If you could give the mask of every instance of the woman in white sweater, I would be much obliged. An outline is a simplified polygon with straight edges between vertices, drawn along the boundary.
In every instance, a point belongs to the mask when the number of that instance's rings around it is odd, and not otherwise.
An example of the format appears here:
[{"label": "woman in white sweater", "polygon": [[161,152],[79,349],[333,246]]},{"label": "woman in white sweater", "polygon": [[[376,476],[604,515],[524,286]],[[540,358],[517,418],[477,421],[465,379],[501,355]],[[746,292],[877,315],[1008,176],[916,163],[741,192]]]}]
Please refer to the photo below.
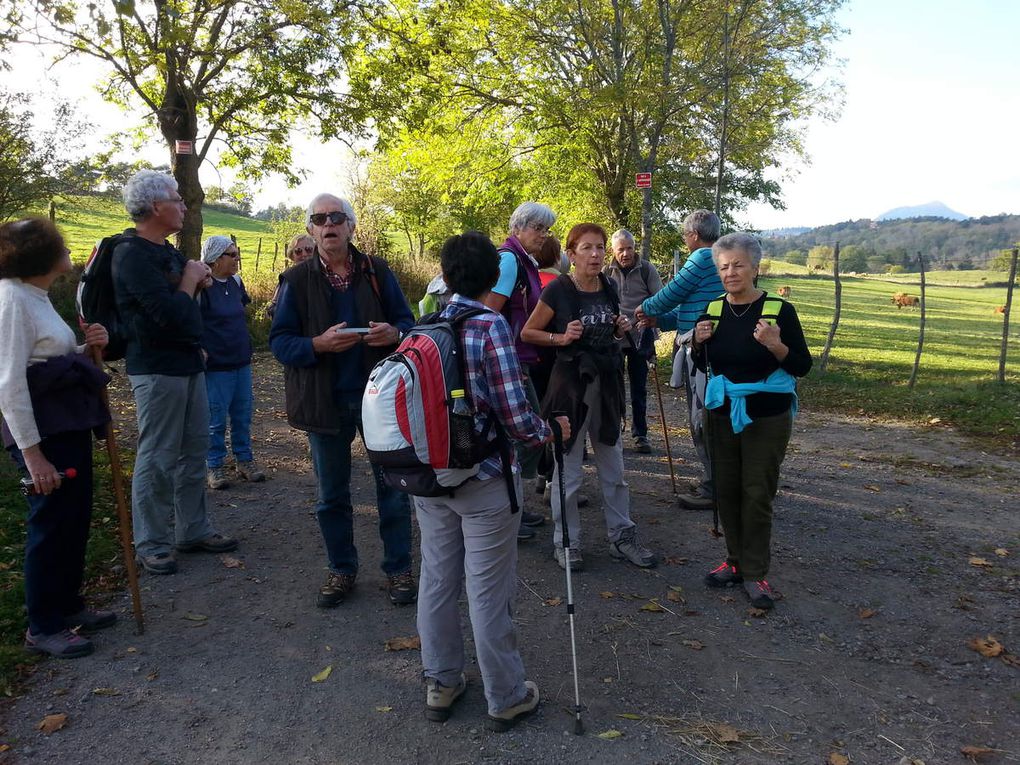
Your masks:
[{"label": "woman in white sweater", "polygon": [[[27,219],[0,226],[0,413],[3,417],[2,441],[19,467],[34,483],[28,501],[25,583],[28,624],[25,645],[29,651],[70,659],[92,653],[93,643],[73,630],[90,631],[110,626],[117,620],[114,613],[88,610],[80,594],[92,506],[92,437],[110,420],[100,390],[109,379],[83,355],[89,346],[104,347],[108,339],[106,330],[96,323],[85,328],[85,345],[77,345],[74,331],[57,314],[46,293],[56,279],[71,269],[70,253],[56,227],[46,219]],[[72,468],[76,476],[64,478]]]}]

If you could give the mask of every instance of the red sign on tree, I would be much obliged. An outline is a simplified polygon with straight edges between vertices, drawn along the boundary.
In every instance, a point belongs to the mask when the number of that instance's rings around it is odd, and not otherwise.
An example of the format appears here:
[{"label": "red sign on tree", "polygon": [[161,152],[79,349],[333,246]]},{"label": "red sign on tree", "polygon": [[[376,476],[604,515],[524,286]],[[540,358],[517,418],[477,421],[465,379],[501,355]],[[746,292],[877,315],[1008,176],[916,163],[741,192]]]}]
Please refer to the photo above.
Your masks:
[{"label": "red sign on tree", "polygon": [[193,142],[185,140],[175,140],[175,153],[179,155],[188,155],[193,154]]},{"label": "red sign on tree", "polygon": [[635,178],[635,184],[638,189],[650,189],[652,186],[652,172],[643,172],[641,173],[636,173]]}]

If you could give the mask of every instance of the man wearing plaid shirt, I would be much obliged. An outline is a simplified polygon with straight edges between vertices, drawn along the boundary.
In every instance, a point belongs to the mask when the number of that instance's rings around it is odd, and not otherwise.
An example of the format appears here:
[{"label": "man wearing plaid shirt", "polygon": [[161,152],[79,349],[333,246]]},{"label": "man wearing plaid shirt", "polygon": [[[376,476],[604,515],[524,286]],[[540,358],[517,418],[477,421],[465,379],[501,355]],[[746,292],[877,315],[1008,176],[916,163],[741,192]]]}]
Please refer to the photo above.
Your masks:
[{"label": "man wearing plaid shirt", "polygon": [[[501,461],[497,452],[481,463],[479,473],[454,491],[453,496],[414,499],[421,533],[421,567],[417,623],[427,688],[426,718],[441,722],[449,718],[453,704],[466,688],[464,646],[461,633],[458,600],[466,574],[466,590],[477,658],[488,708],[488,728],[503,732],[539,705],[538,687],[526,677],[511,616],[516,585],[517,533],[521,514],[513,512]],[[551,440],[551,429],[528,404],[511,329],[504,316],[491,311],[466,319],[462,325],[465,376],[469,383],[470,403],[475,407],[475,429],[480,434],[492,415],[510,440],[533,448]],[[469,308],[484,309],[484,298],[499,276],[499,260],[495,246],[483,233],[471,232],[449,238],[442,248],[441,261],[444,279],[455,295],[441,316],[448,319]],[[517,460],[512,458],[513,484],[519,498],[521,487]],[[569,437],[569,422],[557,417],[565,437]]]}]

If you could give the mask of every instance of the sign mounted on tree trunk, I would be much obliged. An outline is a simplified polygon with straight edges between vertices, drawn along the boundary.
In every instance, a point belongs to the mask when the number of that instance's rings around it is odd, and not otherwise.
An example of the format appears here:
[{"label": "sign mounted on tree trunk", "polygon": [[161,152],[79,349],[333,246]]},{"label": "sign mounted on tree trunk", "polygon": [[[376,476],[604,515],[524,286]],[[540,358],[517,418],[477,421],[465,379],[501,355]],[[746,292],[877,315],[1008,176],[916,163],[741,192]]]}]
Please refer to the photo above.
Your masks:
[{"label": "sign mounted on tree trunk", "polygon": [[635,184],[638,189],[650,189],[652,186],[652,172],[635,173]]},{"label": "sign mounted on tree trunk", "polygon": [[193,142],[186,140],[175,140],[175,153],[178,155],[189,155],[193,154]]}]

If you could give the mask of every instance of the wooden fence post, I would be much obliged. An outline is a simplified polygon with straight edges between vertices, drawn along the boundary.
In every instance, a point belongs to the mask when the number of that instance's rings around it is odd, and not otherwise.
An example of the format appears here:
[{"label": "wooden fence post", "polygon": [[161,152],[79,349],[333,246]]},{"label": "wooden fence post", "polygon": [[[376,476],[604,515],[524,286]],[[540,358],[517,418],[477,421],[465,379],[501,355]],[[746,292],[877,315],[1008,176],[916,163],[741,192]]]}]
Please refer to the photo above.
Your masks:
[{"label": "wooden fence post", "polygon": [[278,252],[278,243],[274,243],[274,254],[271,269],[274,274],[276,272],[276,268]]},{"label": "wooden fence post", "polygon": [[258,240],[256,257],[255,264],[255,273],[257,274],[258,270],[262,247],[262,239],[261,236]]},{"label": "wooden fence post", "polygon": [[834,248],[833,263],[834,283],[834,297],[835,301],[834,314],[825,345],[820,360],[820,372],[824,373],[827,368],[830,352],[839,323],[841,311],[841,282],[839,270],[839,263],[840,243],[837,241]]},{"label": "wooden fence post", "polygon": [[911,374],[908,383],[908,387],[912,389],[914,387],[916,380],[923,347],[926,318],[926,276],[924,258],[922,253],[918,251],[918,260],[920,271],[920,317],[919,336],[916,354]]},{"label": "wooden fence post", "polygon": [[1018,265],[1018,248],[1013,248],[1011,255],[1011,262],[1007,293],[1003,316],[1003,331],[1000,352],[998,375],[998,382],[1004,385],[1008,343],[1011,306]]}]

